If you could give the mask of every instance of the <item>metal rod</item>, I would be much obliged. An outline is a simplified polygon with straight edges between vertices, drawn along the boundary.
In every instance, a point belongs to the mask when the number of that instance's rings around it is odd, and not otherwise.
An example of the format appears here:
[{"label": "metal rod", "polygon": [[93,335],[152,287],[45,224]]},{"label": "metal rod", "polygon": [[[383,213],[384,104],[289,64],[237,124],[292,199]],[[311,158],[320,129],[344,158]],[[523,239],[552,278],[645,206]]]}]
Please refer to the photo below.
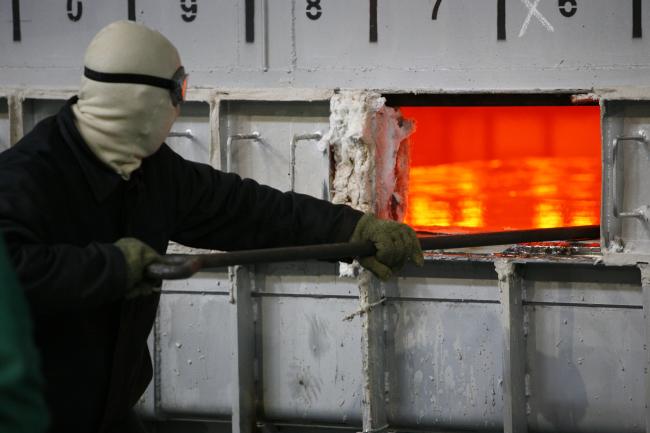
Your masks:
[{"label": "metal rod", "polygon": [[319,140],[322,138],[322,134],[319,130],[315,132],[310,134],[302,134],[294,135],[290,143],[290,190],[293,191],[295,190],[295,177],[296,155],[296,148],[299,141],[308,140]]},{"label": "metal rod", "polygon": [[268,71],[269,66],[268,57],[268,30],[267,13],[268,11],[267,0],[261,0],[261,15],[260,19],[261,33],[261,67],[264,72]]},{"label": "metal rod", "polygon": [[233,141],[242,140],[260,140],[260,133],[256,131],[248,134],[238,134],[228,135],[226,143],[226,172],[231,172],[232,156],[232,145]]},{"label": "metal rod", "polygon": [[178,137],[192,139],[194,138],[191,129],[187,129],[183,132],[175,131],[171,131],[168,135],[167,137]]},{"label": "metal rod", "polygon": [[[283,262],[301,260],[336,260],[374,255],[377,248],[370,242],[356,242],[354,243],[341,243],[262,249],[211,254],[189,255],[166,255],[160,262],[150,265],[147,269],[147,276],[158,279],[183,279],[188,278],[201,269],[260,263]],[[420,238],[422,250],[434,250],[548,241],[560,240],[595,239],[600,237],[600,226],[578,226],[572,227],[511,231],[439,236]]]}]

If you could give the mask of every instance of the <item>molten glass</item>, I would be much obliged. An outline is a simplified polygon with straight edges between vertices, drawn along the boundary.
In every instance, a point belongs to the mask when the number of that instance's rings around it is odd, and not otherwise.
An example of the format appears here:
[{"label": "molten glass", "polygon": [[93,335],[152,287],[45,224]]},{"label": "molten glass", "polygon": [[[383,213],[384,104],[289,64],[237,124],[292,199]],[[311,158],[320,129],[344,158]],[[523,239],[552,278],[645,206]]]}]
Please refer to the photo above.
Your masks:
[{"label": "molten glass", "polygon": [[600,166],[600,127],[598,107],[410,107],[402,110],[404,116],[416,122],[416,131],[411,138],[411,167],[405,221],[419,231],[454,233],[465,232],[510,230],[599,224],[601,179]]}]

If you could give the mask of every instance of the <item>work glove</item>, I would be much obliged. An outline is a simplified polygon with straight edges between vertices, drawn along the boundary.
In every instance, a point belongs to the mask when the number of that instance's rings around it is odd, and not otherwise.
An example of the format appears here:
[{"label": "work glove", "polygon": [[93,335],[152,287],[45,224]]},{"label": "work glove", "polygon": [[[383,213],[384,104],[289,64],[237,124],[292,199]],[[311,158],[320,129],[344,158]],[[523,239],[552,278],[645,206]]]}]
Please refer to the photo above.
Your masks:
[{"label": "work glove", "polygon": [[146,267],[160,259],[160,255],[152,248],[143,242],[135,238],[123,238],[116,241],[114,245],[118,247],[124,256],[127,269],[126,281],[127,291],[125,297],[131,299],[136,297],[149,295],[153,292],[160,291],[161,281],[151,279],[146,277],[145,272]]},{"label": "work glove", "polygon": [[418,266],[422,266],[425,262],[419,241],[414,230],[407,225],[393,221],[377,219],[373,214],[368,213],[363,215],[357,224],[349,242],[372,241],[378,252],[373,256],[360,258],[359,263],[379,278],[385,281],[401,269],[406,262],[410,260]]}]

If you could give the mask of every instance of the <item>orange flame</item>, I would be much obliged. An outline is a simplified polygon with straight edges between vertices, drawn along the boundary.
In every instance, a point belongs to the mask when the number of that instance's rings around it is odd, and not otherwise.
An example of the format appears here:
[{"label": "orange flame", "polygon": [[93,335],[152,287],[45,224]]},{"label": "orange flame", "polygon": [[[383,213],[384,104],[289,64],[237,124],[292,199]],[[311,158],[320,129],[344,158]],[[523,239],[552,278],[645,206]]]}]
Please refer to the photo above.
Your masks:
[{"label": "orange flame", "polygon": [[558,107],[402,107],[403,116],[416,121],[416,130],[410,139],[411,167],[405,222],[422,231],[447,232],[492,231],[599,224],[601,182],[600,163],[600,115],[598,106],[562,106]]}]

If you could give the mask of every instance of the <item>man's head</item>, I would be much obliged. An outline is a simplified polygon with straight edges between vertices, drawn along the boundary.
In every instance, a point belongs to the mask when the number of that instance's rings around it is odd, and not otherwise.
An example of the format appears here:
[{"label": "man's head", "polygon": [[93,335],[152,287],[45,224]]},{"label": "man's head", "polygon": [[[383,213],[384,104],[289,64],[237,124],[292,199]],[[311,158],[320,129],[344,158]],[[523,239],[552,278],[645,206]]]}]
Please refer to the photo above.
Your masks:
[{"label": "man's head", "polygon": [[127,21],[118,21],[107,26],[94,37],[86,52],[78,102],[73,107],[77,125],[82,136],[96,156],[125,179],[140,166],[142,159],[156,152],[165,139],[180,110],[180,102],[184,96],[186,76],[182,68],[179,54],[173,44],[161,34],[142,25]]}]

